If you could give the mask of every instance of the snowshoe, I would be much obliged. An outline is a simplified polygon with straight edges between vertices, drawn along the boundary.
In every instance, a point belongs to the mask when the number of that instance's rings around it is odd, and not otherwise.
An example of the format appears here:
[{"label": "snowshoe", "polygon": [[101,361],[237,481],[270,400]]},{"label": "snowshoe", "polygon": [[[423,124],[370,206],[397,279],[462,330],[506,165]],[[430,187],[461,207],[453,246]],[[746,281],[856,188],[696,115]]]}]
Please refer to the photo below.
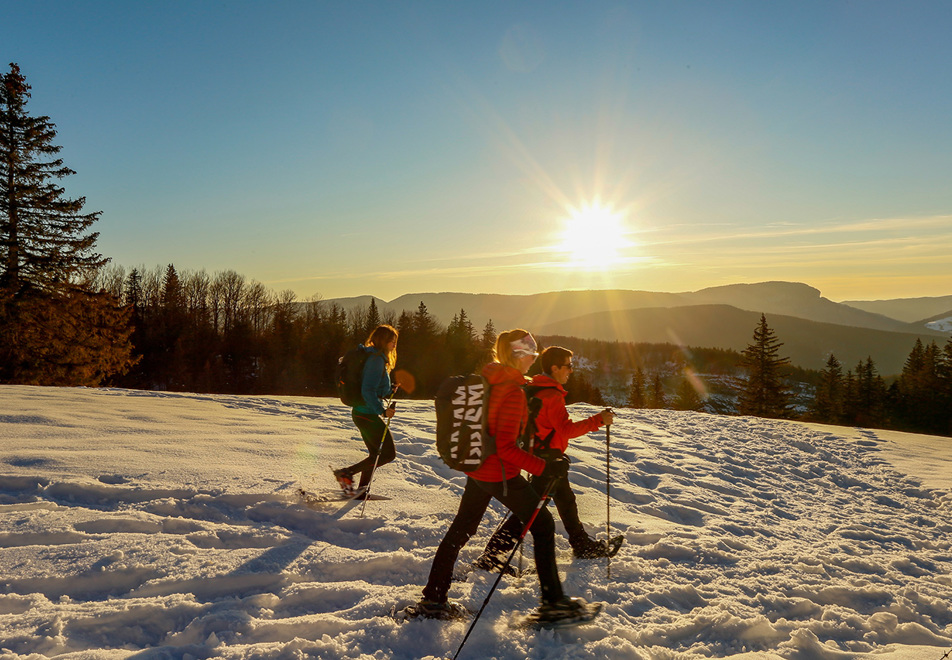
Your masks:
[{"label": "snowshoe", "polygon": [[592,620],[598,615],[604,604],[600,602],[589,603],[581,598],[564,598],[558,602],[543,604],[537,611],[516,619],[513,626],[517,628],[533,628],[538,629],[545,628],[552,629],[569,627],[582,624]]},{"label": "snowshoe", "polygon": [[302,503],[306,506],[318,508],[322,505],[326,505],[330,503],[348,502],[352,500],[370,499],[371,500],[390,500],[391,498],[374,494],[366,494],[358,490],[355,495],[351,496],[346,494],[340,490],[312,491],[303,488],[299,488],[297,493],[300,498]]},{"label": "snowshoe", "polygon": [[460,603],[454,601],[440,602],[426,600],[422,600],[417,603],[409,606],[402,610],[402,615],[405,620],[416,618],[434,619],[447,621],[456,620],[467,618],[472,615],[471,611]]},{"label": "snowshoe", "polygon": [[585,539],[572,543],[573,550],[575,557],[585,559],[605,557],[613,557],[619,550],[625,539],[624,536],[619,535],[607,541],[601,539],[597,540],[586,537]]},{"label": "snowshoe", "polygon": [[483,554],[472,564],[474,570],[481,570],[492,573],[497,573],[502,572],[506,575],[516,577],[518,574],[517,570],[510,564],[499,560],[489,555]]}]

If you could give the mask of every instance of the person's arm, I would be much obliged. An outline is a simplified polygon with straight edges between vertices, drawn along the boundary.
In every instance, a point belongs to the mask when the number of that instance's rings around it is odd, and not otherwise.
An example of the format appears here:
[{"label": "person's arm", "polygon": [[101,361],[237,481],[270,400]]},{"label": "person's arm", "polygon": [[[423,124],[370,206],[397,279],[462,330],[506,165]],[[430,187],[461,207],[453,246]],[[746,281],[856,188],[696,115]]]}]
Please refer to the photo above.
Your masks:
[{"label": "person's arm", "polygon": [[557,393],[543,398],[543,408],[540,413],[541,421],[538,425],[555,431],[560,437],[571,439],[597,430],[603,423],[603,415],[599,413],[577,422],[571,420],[566,407],[564,397]]}]

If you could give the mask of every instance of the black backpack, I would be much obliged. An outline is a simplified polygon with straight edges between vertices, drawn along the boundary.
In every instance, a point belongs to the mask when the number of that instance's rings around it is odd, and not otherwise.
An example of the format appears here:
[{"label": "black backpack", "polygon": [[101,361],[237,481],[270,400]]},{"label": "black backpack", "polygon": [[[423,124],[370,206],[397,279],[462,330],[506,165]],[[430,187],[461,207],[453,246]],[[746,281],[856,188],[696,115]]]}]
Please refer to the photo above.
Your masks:
[{"label": "black backpack", "polygon": [[[436,438],[437,450],[442,460],[451,468],[468,473],[477,470],[487,458],[496,452],[496,438],[487,432],[486,417],[491,386],[485,378],[477,374],[451,376],[441,384],[435,396],[435,404],[437,421]],[[532,439],[535,432],[535,419],[542,405],[542,401],[533,395],[539,388],[525,386],[529,407],[529,419],[524,431],[517,441],[519,447],[528,451],[532,444]]]},{"label": "black backpack", "polygon": [[362,405],[365,403],[362,394],[363,369],[369,354],[362,345],[358,346],[347,351],[339,360],[335,372],[335,381],[337,393],[343,404],[350,406]]}]

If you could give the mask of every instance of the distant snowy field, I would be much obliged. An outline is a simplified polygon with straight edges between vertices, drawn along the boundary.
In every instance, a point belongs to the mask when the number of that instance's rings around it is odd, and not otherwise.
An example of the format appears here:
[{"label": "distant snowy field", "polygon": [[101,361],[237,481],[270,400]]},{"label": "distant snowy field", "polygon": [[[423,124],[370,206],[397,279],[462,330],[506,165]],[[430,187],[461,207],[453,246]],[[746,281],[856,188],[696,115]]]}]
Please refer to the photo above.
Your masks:
[{"label": "distant snowy field", "polygon": [[942,332],[947,332],[952,333],[952,317],[946,318],[927,323],[925,327]]},{"label": "distant snowy field", "polygon": [[[436,547],[455,512],[464,478],[442,465],[433,446],[435,421],[431,402],[401,401],[393,421],[399,458],[378,473],[373,491],[393,499],[368,502],[362,519],[358,503],[331,502],[307,509],[294,494],[299,486],[333,492],[329,468],[354,462],[365,452],[346,409],[334,400],[302,397],[201,395],[102,389],[1,386],[0,396],[0,658],[451,658],[469,623],[393,620],[388,610],[418,600]],[[567,631],[525,632],[509,628],[513,616],[537,606],[536,578],[504,578],[460,658],[591,658],[676,660],[694,658],[941,660],[952,642],[952,439],[684,412],[621,410],[612,431],[611,527],[627,539],[607,578],[605,560],[574,560],[560,525],[557,547],[567,593],[608,603],[594,623]],[[585,522],[605,534],[605,433],[576,440],[571,474]],[[450,596],[478,609],[495,576],[463,571]],[[461,556],[460,569],[474,559],[502,515],[496,503]],[[595,411],[590,406],[571,406],[575,418]]]}]

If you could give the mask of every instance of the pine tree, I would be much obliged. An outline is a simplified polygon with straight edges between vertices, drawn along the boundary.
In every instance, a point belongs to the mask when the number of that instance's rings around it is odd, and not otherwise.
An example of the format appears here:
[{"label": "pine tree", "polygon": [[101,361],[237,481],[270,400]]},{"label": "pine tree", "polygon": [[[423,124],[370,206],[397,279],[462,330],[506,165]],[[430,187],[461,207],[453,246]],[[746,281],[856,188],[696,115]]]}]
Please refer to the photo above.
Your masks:
[{"label": "pine tree", "polygon": [[939,418],[937,432],[948,435],[952,434],[952,336],[943,347],[940,355],[937,369],[939,385],[940,409],[942,413]]},{"label": "pine tree", "polygon": [[494,346],[497,339],[497,333],[492,320],[493,319],[489,319],[484,327],[480,341],[481,345],[484,349],[492,349]]},{"label": "pine tree", "polygon": [[633,408],[645,408],[647,403],[646,396],[645,374],[640,366],[636,368],[630,382],[628,392],[627,406]]},{"label": "pine tree", "polygon": [[811,409],[811,417],[817,421],[835,424],[840,422],[843,414],[843,377],[841,364],[832,353],[828,359],[825,367],[820,376],[820,382],[817,387],[815,397]]},{"label": "pine tree", "polygon": [[368,337],[381,323],[380,315],[374,298],[372,296],[368,310],[365,330]]},{"label": "pine tree", "polygon": [[484,356],[479,346],[475,331],[464,309],[460,309],[459,314],[455,315],[446,330],[444,342],[447,354],[447,367],[451,373],[469,373],[475,370],[478,362],[483,361]]},{"label": "pine tree", "polygon": [[114,374],[123,372],[132,364],[130,315],[119,307],[119,300],[111,294],[89,290],[98,270],[109,261],[93,251],[99,234],[89,231],[102,212],[83,213],[85,198],[69,199],[57,181],[74,173],[56,156],[62,148],[54,144],[55,126],[47,116],[31,117],[25,108],[31,92],[17,64],[10,64],[10,71],[0,78],[0,381],[65,385],[74,384],[95,385]]},{"label": "pine tree", "polygon": [[680,380],[676,395],[674,406],[674,410],[691,411],[695,411],[700,410],[703,404],[703,400],[690,376],[686,374]]},{"label": "pine tree", "polygon": [[0,245],[1,253],[0,288],[7,296],[20,296],[26,291],[39,289],[48,293],[58,293],[66,283],[76,283],[90,276],[108,260],[93,251],[98,235],[87,231],[98,219],[102,212],[82,213],[86,198],[69,199],[55,181],[76,173],[56,157],[62,147],[52,144],[56,135],[55,126],[47,116],[32,117],[27,114],[26,104],[31,95],[30,89],[16,64],[10,64],[11,70],[0,79]]},{"label": "pine tree", "polygon": [[918,338],[906,361],[898,383],[898,400],[896,404],[899,415],[906,428],[919,431],[941,431],[944,425],[943,420],[948,414],[942,394],[941,365],[943,353],[933,341],[927,348]]},{"label": "pine tree", "polygon": [[884,381],[877,371],[874,362],[870,356],[864,361],[860,361],[856,368],[855,396],[856,404],[855,424],[865,427],[880,427],[884,424],[885,414],[886,387]]},{"label": "pine tree", "polygon": [[754,332],[753,341],[743,352],[742,366],[747,369],[747,381],[740,395],[739,410],[741,414],[773,418],[788,416],[790,410],[789,393],[783,381],[781,368],[789,364],[789,359],[779,357],[779,350],[783,343],[778,340],[762,313],[760,321]]},{"label": "pine tree", "polygon": [[651,394],[648,407],[658,409],[663,409],[667,407],[666,397],[664,390],[663,383],[660,373],[656,373],[652,380]]}]

